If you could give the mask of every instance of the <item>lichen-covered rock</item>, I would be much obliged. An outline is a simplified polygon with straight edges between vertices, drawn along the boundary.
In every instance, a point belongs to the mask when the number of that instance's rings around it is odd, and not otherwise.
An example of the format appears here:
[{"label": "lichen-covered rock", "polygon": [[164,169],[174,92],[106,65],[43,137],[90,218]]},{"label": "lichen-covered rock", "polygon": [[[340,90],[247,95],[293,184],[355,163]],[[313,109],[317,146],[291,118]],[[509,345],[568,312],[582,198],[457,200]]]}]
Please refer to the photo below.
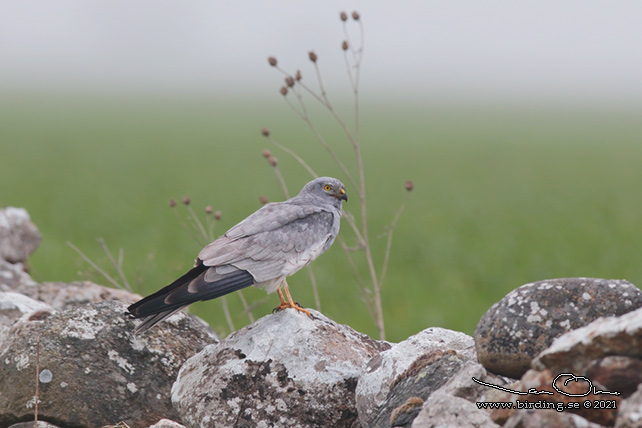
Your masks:
[{"label": "lichen-covered rock", "polygon": [[541,281],[524,285],[512,291],[488,310],[478,323],[474,336],[478,359],[487,369],[501,375],[518,378],[530,367],[532,359],[551,344],[554,339],[569,331],[582,327],[602,316],[618,316],[642,307],[642,291],[627,281],[584,278],[567,278]]},{"label": "lichen-covered rock", "polygon": [[540,370],[548,369],[552,371],[561,372],[569,371],[575,374],[581,373],[597,360],[610,355],[625,356],[637,358],[642,358],[642,308],[636,310],[617,317],[600,318],[585,326],[567,333],[557,339],[533,361],[533,368]]},{"label": "lichen-covered rock", "polygon": [[291,309],[272,314],[234,333],[218,344],[209,346],[184,364],[172,389],[172,400],[184,423],[190,427],[242,427],[246,426],[313,427],[325,426],[352,427],[357,418],[354,400],[354,389],[367,361],[380,352],[388,348],[390,344],[375,341],[312,310],[312,319]]},{"label": "lichen-covered rock", "polygon": [[41,237],[36,227],[31,221],[29,215],[25,209],[21,208],[8,207],[4,209],[0,209],[0,258],[12,263],[20,263],[26,261],[29,255],[36,249],[40,242]]},{"label": "lichen-covered rock", "polygon": [[118,289],[107,287],[87,281],[71,282],[73,283],[55,282],[46,282],[30,287],[22,287],[18,292],[51,305],[55,310],[61,310],[90,303],[95,303],[106,300],[118,301],[130,304],[142,298],[140,295],[122,289]]},{"label": "lichen-covered rock", "polygon": [[144,335],[135,336],[131,333],[136,323],[124,316],[126,304],[110,301],[105,301],[56,312],[43,320],[20,320],[7,331],[5,341],[0,344],[0,378],[3,384],[12,387],[0,389],[0,426],[7,426],[19,421],[34,420],[36,349],[39,341],[39,418],[59,425],[92,428],[124,421],[132,428],[145,428],[165,417],[180,420],[170,401],[171,386],[183,362],[215,340],[208,329],[184,314],[177,314]]},{"label": "lichen-covered rock", "polygon": [[435,351],[455,351],[459,354],[471,360],[475,359],[474,343],[472,337],[462,333],[440,328],[428,328],[393,346],[388,350],[381,353],[368,362],[365,373],[361,377],[357,385],[356,394],[357,407],[359,414],[359,420],[362,426],[368,426],[379,411],[380,407],[387,398],[393,384],[401,376],[420,358]]},{"label": "lichen-covered rock", "polygon": [[505,385],[505,380],[489,372],[477,362],[467,361],[462,367],[448,382],[428,397],[417,417],[412,424],[412,428],[437,427],[468,427],[495,428],[499,426],[491,418],[489,412],[476,406],[478,402],[491,401],[486,397],[497,389],[490,388],[473,380],[500,386]]},{"label": "lichen-covered rock", "polygon": [[425,354],[418,358],[406,371],[396,378],[390,386],[390,391],[374,417],[369,423],[369,427],[373,428],[386,426],[390,423],[392,415],[412,397],[417,397],[424,400],[428,400],[432,393],[439,389],[462,368],[464,364],[470,360],[453,350],[437,350]]},{"label": "lichen-covered rock", "polygon": [[41,318],[49,315],[53,312],[53,308],[46,304],[32,299],[19,293],[4,292],[0,292],[0,344],[4,339],[5,333],[13,324],[20,320],[25,320],[37,312],[37,316]]}]

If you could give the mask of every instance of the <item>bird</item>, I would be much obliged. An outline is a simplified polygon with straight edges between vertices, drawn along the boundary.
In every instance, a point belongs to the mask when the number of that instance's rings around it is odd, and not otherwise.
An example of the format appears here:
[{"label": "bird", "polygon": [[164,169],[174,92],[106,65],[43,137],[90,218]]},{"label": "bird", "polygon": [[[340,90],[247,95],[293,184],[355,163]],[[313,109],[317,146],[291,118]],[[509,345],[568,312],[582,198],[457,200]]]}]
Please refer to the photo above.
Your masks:
[{"label": "bird", "polygon": [[269,293],[277,291],[281,303],[273,310],[278,311],[291,308],[310,316],[310,312],[293,301],[286,279],[313,261],[330,247],[339,233],[343,202],[348,199],[343,182],[331,177],[321,177],[308,182],[296,196],[282,202],[268,203],[231,228],[225,233],[200,251],[193,268],[169,285],[129,306],[126,311],[130,318],[143,320],[134,330],[135,334],[142,333],[194,302],[214,299],[241,289],[252,286],[265,289]]}]

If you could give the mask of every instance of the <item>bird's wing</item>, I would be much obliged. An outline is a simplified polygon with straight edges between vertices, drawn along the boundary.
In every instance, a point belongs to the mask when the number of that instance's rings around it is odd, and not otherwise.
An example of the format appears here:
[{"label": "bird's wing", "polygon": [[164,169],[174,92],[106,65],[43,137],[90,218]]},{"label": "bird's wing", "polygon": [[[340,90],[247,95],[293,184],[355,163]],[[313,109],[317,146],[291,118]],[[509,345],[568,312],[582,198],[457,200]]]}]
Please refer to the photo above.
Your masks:
[{"label": "bird's wing", "polygon": [[199,262],[194,268],[171,284],[135,303],[127,308],[129,313],[133,318],[145,318],[144,322],[136,328],[135,333],[143,332],[183,308],[194,302],[213,299],[249,286],[255,283],[254,278],[246,271],[231,266],[221,267],[208,267]]},{"label": "bird's wing", "polygon": [[273,204],[258,211],[231,229],[223,236],[203,249],[198,256],[205,266],[230,265],[250,273],[257,283],[292,274],[327,249],[334,239],[338,230],[335,214],[318,207],[283,204]]}]

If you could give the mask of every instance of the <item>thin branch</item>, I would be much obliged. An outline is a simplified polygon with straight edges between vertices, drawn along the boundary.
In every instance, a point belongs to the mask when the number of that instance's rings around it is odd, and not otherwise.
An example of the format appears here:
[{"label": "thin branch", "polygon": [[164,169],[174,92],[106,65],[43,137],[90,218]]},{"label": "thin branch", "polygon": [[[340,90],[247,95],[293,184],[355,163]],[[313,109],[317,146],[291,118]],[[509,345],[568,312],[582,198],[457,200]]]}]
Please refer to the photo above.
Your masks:
[{"label": "thin branch", "polygon": [[126,289],[132,293],[133,291],[122,268],[123,253],[125,252],[121,248],[119,252],[119,257],[118,261],[113,257],[106,244],[103,238],[98,238],[97,241],[101,246],[103,250],[106,254],[114,268],[115,268],[117,272],[124,284]]},{"label": "thin branch", "polygon": [[77,247],[67,240],[66,244],[76,251],[88,264],[96,270],[115,286],[121,289],[124,287],[115,280],[88,257]]},{"label": "thin branch", "polygon": [[39,392],[39,386],[40,380],[39,382],[40,362],[40,335],[38,335],[36,345],[36,385],[35,400],[34,423],[34,428],[38,428],[38,414]]},{"label": "thin branch", "polygon": [[221,301],[225,317],[228,324],[228,328],[230,329],[230,332],[234,332],[236,330],[233,323],[229,310],[227,302],[226,296],[221,296]]},{"label": "thin branch", "polygon": [[382,268],[379,280],[379,284],[383,285],[386,274],[390,256],[393,234],[395,228],[398,221],[405,209],[409,196],[409,192],[406,192],[405,198],[396,213],[391,223],[387,228],[387,239],[386,248],[383,261]]},{"label": "thin branch", "polygon": [[275,140],[270,136],[269,140],[280,149],[286,152],[296,160],[315,178],[319,177],[313,169],[297,154],[292,150],[282,145]]},{"label": "thin branch", "polygon": [[308,265],[307,268],[308,273],[310,278],[313,291],[313,293],[315,301],[315,306],[317,311],[321,312],[321,306],[319,294],[316,279],[312,269],[311,265]]},{"label": "thin branch", "polygon": [[252,312],[244,295],[241,290],[238,290],[238,294],[244,308],[244,312],[247,314],[250,321],[250,323],[254,323],[255,320]]}]

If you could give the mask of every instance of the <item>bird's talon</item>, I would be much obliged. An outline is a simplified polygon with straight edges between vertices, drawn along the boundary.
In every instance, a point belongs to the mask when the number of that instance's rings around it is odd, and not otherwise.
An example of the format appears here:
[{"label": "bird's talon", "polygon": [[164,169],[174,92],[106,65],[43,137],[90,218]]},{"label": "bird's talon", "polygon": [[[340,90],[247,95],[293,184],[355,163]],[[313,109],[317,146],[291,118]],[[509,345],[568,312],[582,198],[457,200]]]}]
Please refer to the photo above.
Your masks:
[{"label": "bird's talon", "polygon": [[299,303],[295,302],[294,306],[287,302],[285,302],[278,306],[273,309],[272,313],[279,312],[285,309],[291,308],[294,309],[298,312],[302,312],[306,314],[307,316],[312,317],[311,313],[306,309],[302,307]]}]

